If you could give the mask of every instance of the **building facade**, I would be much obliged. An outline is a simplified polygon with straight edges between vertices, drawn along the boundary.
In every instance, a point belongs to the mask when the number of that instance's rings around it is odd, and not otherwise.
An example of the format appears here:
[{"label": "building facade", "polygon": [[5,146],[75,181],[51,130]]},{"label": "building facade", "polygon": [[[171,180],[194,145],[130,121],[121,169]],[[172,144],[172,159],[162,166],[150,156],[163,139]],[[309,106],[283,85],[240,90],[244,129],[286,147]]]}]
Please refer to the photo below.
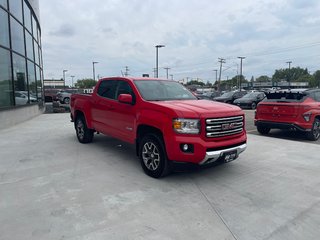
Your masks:
[{"label": "building facade", "polygon": [[36,114],[40,114],[44,109],[42,53],[41,38],[41,31],[39,17],[39,0],[0,0],[0,120],[2,124],[7,122],[11,125],[28,119],[32,117]]}]

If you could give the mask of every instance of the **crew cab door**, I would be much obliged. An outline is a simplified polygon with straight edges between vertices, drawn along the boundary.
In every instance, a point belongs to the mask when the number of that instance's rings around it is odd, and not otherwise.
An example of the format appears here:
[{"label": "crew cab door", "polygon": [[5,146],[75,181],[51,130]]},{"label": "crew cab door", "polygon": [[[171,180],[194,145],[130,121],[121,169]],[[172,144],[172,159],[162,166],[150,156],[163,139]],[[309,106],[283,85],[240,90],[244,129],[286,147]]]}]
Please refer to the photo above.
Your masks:
[{"label": "crew cab door", "polygon": [[135,99],[134,94],[131,87],[129,83],[123,80],[118,80],[114,79],[110,80],[106,79],[107,80],[102,81],[98,87],[97,94],[92,107],[92,115],[94,119],[94,128],[98,131],[116,138],[132,143],[134,143],[135,135],[134,123],[135,119],[135,105],[131,104],[121,103],[118,100],[118,96],[123,93],[132,94],[134,100]]}]

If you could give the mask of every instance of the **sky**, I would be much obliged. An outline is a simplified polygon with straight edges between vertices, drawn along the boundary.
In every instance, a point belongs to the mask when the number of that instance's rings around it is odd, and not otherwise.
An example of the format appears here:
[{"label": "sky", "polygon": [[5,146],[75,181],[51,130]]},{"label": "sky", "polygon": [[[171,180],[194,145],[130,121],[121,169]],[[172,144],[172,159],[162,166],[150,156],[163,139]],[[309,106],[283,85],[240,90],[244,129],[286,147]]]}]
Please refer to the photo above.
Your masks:
[{"label": "sky", "polygon": [[61,79],[66,69],[66,82],[70,83],[72,76],[76,79],[93,78],[93,61],[97,78],[123,75],[127,65],[129,76],[139,76],[146,73],[153,77],[156,64],[156,45],[166,45],[158,49],[159,77],[166,78],[168,69],[168,76],[174,80],[199,79],[205,82],[214,83],[219,76],[220,68],[219,58],[226,59],[222,66],[221,79],[229,79],[240,73],[240,57],[245,57],[242,62],[242,74],[249,80],[264,75],[271,77],[276,69],[295,67],[307,68],[311,74],[320,69],[320,0],[314,0],[192,0],[79,0],[73,1],[53,0],[40,0],[40,21],[42,32],[42,48],[45,79]]}]

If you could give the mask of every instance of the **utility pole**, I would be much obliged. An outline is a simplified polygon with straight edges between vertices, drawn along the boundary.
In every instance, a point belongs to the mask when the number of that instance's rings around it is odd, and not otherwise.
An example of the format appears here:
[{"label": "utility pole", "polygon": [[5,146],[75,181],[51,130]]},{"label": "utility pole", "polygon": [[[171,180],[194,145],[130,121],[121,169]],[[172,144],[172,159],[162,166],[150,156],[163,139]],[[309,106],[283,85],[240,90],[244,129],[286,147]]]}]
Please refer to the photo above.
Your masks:
[{"label": "utility pole", "polygon": [[128,66],[125,66],[125,76],[128,76],[129,68]]},{"label": "utility pole", "polygon": [[95,61],[94,61],[92,62],[93,68],[93,79],[95,82],[95,64],[100,63]]},{"label": "utility pole", "polygon": [[168,72],[170,68],[168,67],[164,67],[164,68],[166,71],[166,76],[167,80],[169,75],[168,74]]},{"label": "utility pole", "polygon": [[290,88],[290,84],[291,86],[290,81],[291,81],[290,77],[290,73],[291,65],[292,61],[287,61],[289,62],[285,62],[289,65],[289,70],[287,79],[288,81],[289,88]]},{"label": "utility pole", "polygon": [[242,71],[242,62],[244,58],[245,60],[245,57],[238,57],[240,60],[240,72],[239,87],[240,92],[241,90],[241,85]]},{"label": "utility pole", "polygon": [[216,69],[212,71],[215,71],[215,81],[212,86],[217,83],[217,71],[219,70]]},{"label": "utility pole", "polygon": [[220,86],[221,80],[222,64],[227,62],[225,62],[225,59],[221,58],[217,58],[220,60],[218,61],[220,64],[219,78],[218,85],[218,92],[221,92]]},{"label": "utility pole", "polygon": [[69,70],[63,70],[63,87],[65,90],[65,73]]}]

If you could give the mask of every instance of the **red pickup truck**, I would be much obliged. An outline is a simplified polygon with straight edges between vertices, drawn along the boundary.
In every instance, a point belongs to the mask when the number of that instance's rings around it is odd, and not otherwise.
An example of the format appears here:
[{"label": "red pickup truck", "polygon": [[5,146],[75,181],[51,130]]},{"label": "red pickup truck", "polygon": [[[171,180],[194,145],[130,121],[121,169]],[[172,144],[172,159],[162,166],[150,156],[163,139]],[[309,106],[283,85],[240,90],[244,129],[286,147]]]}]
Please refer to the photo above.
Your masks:
[{"label": "red pickup truck", "polygon": [[166,80],[147,78],[112,77],[100,79],[96,86],[92,95],[72,94],[71,99],[71,119],[74,123],[77,137],[81,143],[88,143],[93,140],[94,132],[99,132],[132,144],[136,144],[136,153],[140,159],[141,165],[146,174],[155,178],[161,177],[169,173],[173,162],[182,162],[203,165],[219,160],[226,162],[236,159],[246,148],[247,137],[244,125],[244,112],[237,106],[206,100],[199,100],[191,92],[178,82]]},{"label": "red pickup truck", "polygon": [[308,139],[315,141],[320,138],[320,89],[293,89],[291,90],[283,90],[266,93],[266,98],[258,104],[255,116],[255,124],[259,133],[264,135],[269,133],[271,129],[287,129],[305,132]]}]

